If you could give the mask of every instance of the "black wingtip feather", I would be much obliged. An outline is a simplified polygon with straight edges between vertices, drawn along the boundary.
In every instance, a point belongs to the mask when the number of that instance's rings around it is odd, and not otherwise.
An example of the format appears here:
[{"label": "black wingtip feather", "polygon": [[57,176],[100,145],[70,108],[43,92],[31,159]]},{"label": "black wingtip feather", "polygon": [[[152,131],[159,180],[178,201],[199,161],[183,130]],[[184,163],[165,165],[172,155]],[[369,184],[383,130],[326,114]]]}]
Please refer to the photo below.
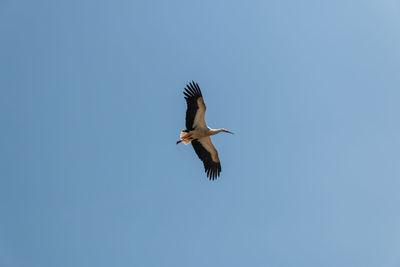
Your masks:
[{"label": "black wingtip feather", "polygon": [[[194,84],[195,88],[197,91],[198,93],[200,90],[200,89],[197,82],[195,83]],[[192,82],[193,82],[193,81],[192,80]]]},{"label": "black wingtip feather", "polygon": [[190,96],[188,97],[193,97],[197,98],[198,97],[202,97],[202,94],[199,85],[193,81],[191,82],[190,82],[186,85],[185,92]]},{"label": "black wingtip feather", "polygon": [[188,88],[187,86],[188,91],[192,93],[194,96],[195,94],[195,92],[191,84],[189,84]]}]

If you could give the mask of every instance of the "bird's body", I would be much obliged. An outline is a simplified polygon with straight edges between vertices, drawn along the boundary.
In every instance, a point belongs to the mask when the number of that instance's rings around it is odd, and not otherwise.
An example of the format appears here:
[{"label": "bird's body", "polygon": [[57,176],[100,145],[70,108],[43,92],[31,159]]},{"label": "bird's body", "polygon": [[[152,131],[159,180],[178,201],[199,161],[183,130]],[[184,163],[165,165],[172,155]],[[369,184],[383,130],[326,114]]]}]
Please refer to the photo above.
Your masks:
[{"label": "bird's body", "polygon": [[181,132],[180,138],[181,140],[177,142],[180,143],[181,141],[186,144],[190,143],[193,139],[198,139],[210,136],[215,135],[221,132],[223,132],[224,129],[212,129],[207,126],[200,126],[191,131],[189,131],[185,130]]},{"label": "bird's body", "polygon": [[180,139],[177,143],[183,142],[185,145],[191,143],[198,157],[203,161],[205,170],[209,178],[214,180],[218,177],[221,171],[221,167],[217,151],[211,141],[210,136],[223,132],[232,133],[227,130],[222,128],[220,129],[212,129],[205,124],[205,115],[206,107],[198,84],[193,82],[189,83],[184,93],[187,104],[186,119],[186,130],[183,130],[180,135]]}]

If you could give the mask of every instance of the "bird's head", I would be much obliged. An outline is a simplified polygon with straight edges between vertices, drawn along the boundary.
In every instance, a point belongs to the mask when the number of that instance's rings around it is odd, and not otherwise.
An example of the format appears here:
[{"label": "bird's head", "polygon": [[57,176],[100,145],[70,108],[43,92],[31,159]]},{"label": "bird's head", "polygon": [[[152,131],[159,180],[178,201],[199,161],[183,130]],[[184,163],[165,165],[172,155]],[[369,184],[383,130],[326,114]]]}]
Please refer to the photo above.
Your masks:
[{"label": "bird's head", "polygon": [[227,133],[234,134],[234,133],[227,130],[228,129],[223,128],[222,131],[223,132]]}]

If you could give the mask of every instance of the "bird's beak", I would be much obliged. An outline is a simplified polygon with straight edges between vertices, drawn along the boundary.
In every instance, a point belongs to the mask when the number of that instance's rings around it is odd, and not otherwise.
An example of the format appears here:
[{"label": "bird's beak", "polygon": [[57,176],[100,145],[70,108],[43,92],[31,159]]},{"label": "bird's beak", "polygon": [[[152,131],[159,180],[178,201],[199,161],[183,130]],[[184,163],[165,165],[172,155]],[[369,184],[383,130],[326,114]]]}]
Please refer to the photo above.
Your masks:
[{"label": "bird's beak", "polygon": [[227,131],[226,130],[227,133],[234,134],[233,132]]}]

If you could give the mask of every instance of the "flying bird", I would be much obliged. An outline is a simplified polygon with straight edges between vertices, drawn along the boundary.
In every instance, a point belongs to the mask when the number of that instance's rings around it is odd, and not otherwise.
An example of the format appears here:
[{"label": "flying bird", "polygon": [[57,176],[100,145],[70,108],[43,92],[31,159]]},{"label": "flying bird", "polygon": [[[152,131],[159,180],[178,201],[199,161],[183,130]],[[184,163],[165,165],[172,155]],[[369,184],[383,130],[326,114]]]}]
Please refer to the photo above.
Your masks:
[{"label": "flying bird", "polygon": [[210,139],[210,136],[223,132],[234,134],[224,128],[218,129],[212,129],[208,127],[205,121],[205,114],[206,108],[199,85],[193,81],[186,86],[184,93],[184,97],[187,103],[186,120],[186,130],[182,130],[180,134],[180,140],[175,143],[178,144],[182,142],[186,145],[191,143],[197,155],[204,164],[204,168],[208,178],[212,180],[216,179],[220,174],[221,170],[221,166],[217,151]]}]

